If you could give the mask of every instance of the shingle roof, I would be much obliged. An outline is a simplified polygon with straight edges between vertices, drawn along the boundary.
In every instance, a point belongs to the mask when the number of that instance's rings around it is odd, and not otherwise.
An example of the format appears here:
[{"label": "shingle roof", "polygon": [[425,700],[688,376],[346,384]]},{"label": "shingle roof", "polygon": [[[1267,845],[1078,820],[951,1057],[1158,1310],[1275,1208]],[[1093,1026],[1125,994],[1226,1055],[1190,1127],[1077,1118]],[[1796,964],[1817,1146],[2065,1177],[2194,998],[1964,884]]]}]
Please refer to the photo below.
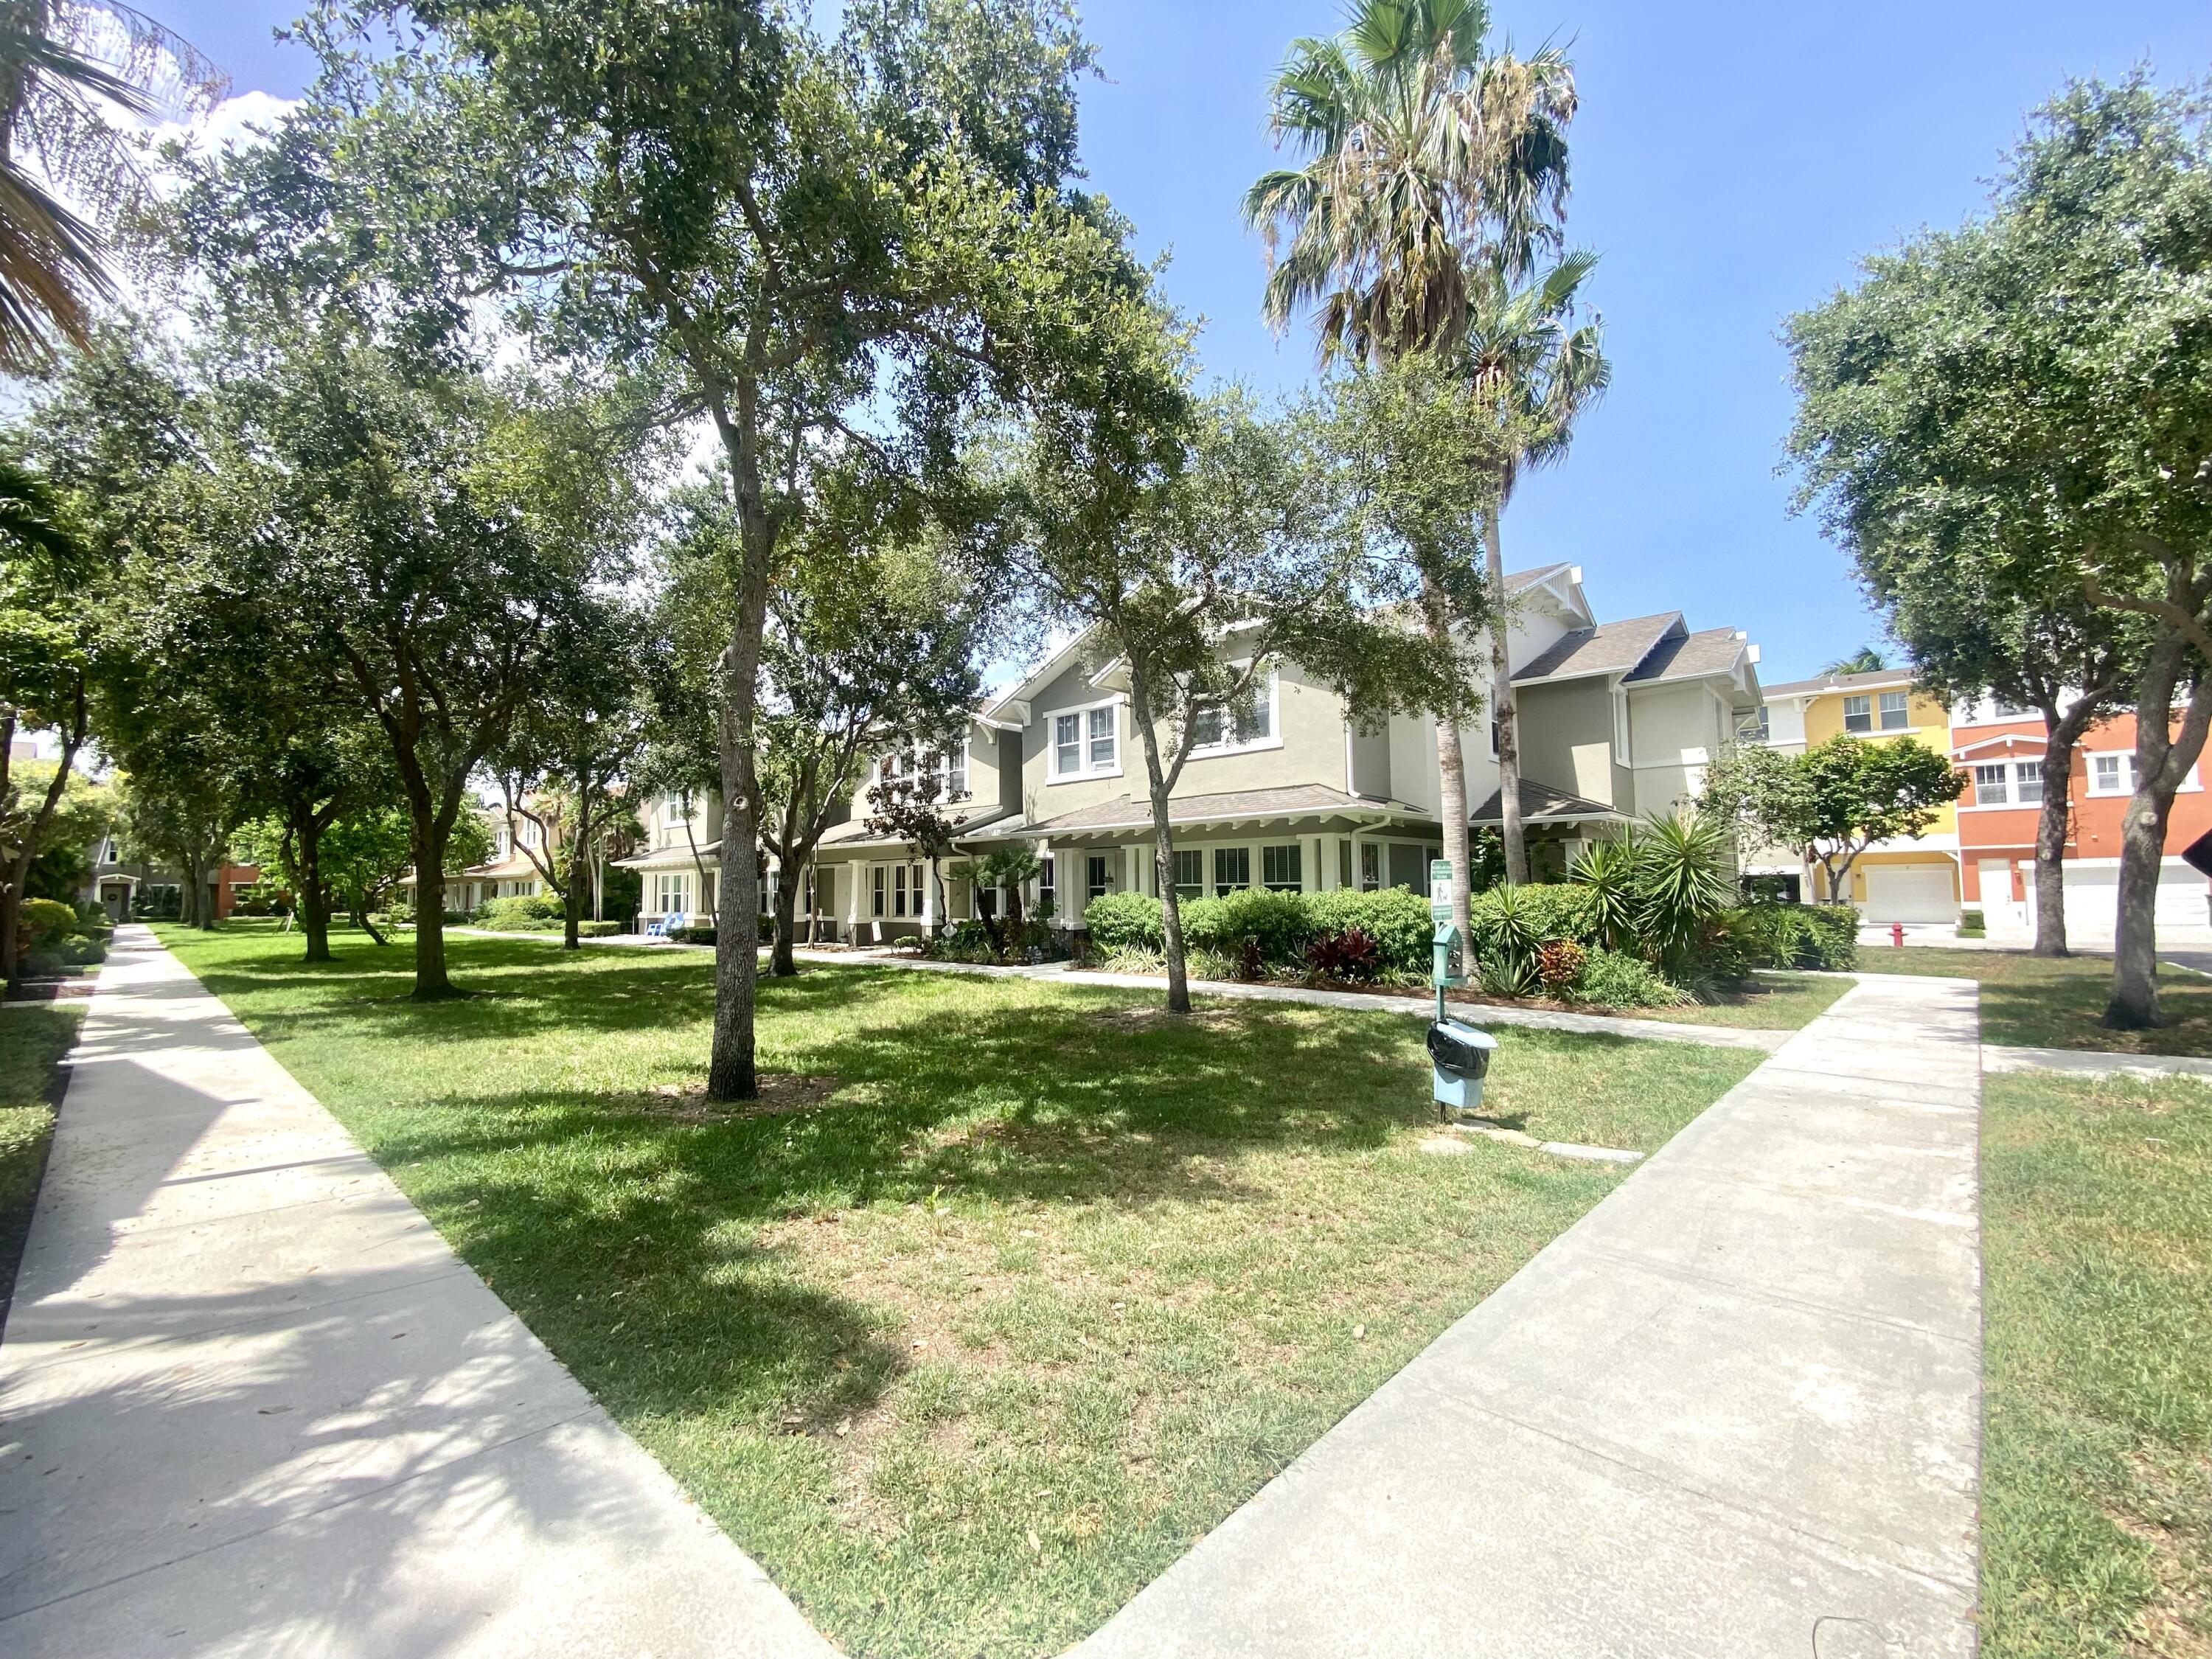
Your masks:
[{"label": "shingle roof", "polygon": [[1768,685],[1764,690],[1769,697],[1882,685],[1908,685],[1912,678],[1909,669],[1891,669],[1819,676],[1811,679]]},{"label": "shingle roof", "polygon": [[[1518,789],[1523,821],[1575,819],[1598,817],[1618,819],[1625,816],[1616,809],[1523,777]],[[1479,825],[1502,823],[1502,791],[1493,791],[1470,815],[1470,823]]]},{"label": "shingle roof", "polygon": [[1504,580],[1508,592],[1516,592],[1538,583],[1556,573],[1571,568],[1568,562],[1557,562],[1551,564],[1518,572],[1507,573]]},{"label": "shingle roof", "polygon": [[[1172,798],[1170,804],[1170,824],[1285,817],[1392,811],[1417,815],[1416,810],[1401,803],[1366,800],[1325,786],[1307,784],[1273,788]],[[1025,833],[1039,835],[1151,826],[1151,806],[1126,794],[1029,825]]]},{"label": "shingle roof", "polygon": [[1717,629],[1665,638],[1625,679],[1631,684],[1644,684],[1728,672],[1733,669],[1746,644],[1735,629]]},{"label": "shingle roof", "polygon": [[[866,817],[849,820],[824,832],[817,845],[824,850],[870,844],[892,845],[896,838],[877,836],[869,830]],[[960,811],[942,814],[957,834],[967,834],[989,825],[1007,816],[1007,810],[1000,803],[978,800]]]},{"label": "shingle roof", "polygon": [[1516,684],[1616,672],[1624,674],[1638,666],[1669,633],[1686,633],[1680,612],[1670,612],[1570,631],[1513,676]]}]

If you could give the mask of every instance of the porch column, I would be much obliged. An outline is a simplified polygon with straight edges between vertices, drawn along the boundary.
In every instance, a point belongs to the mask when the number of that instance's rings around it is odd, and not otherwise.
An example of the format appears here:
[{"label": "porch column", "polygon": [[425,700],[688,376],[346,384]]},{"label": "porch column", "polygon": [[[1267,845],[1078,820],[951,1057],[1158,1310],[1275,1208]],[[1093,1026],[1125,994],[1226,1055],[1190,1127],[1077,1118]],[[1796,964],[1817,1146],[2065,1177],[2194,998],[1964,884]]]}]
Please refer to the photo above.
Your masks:
[{"label": "porch column", "polygon": [[865,861],[856,861],[844,866],[855,872],[848,881],[845,919],[845,936],[847,943],[858,943],[864,888],[867,887],[867,866]]}]

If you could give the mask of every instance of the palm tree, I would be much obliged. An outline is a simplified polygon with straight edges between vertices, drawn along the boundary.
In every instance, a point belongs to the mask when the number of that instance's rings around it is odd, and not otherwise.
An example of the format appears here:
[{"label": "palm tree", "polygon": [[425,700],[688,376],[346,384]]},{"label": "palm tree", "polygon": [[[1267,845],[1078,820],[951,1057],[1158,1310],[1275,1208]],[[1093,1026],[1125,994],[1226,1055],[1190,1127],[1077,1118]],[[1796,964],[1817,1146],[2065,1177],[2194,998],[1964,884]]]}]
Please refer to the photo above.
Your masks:
[{"label": "palm tree", "polygon": [[[1486,582],[1501,610],[1505,594],[1501,530],[1503,511],[1522,473],[1558,462],[1567,452],[1576,420],[1601,396],[1610,380],[1610,366],[1602,353],[1600,325],[1577,320],[1580,287],[1597,261],[1594,254],[1576,251],[1540,275],[1516,288],[1498,260],[1486,264],[1470,280],[1469,324],[1461,348],[1469,364],[1479,400],[1492,414],[1499,457],[1498,487],[1484,517]],[[1504,626],[1491,629],[1493,714],[1497,720],[1502,838],[1509,883],[1524,883],[1529,876],[1524,827],[1521,819],[1516,712]]]},{"label": "palm tree", "polygon": [[181,38],[116,0],[0,0],[0,373],[28,374],[51,364],[55,338],[80,347],[88,337],[94,307],[116,294],[98,223],[113,223],[144,200],[145,179],[134,140],[112,118],[181,117],[207,107],[227,85],[218,72]]},{"label": "palm tree", "polygon": [[[1295,40],[1272,89],[1273,139],[1304,154],[1303,167],[1267,172],[1246,193],[1244,217],[1265,236],[1271,265],[1263,313],[1279,331],[1305,307],[1316,311],[1322,356],[1393,357],[1413,351],[1455,349],[1468,336],[1492,272],[1510,286],[1559,246],[1567,175],[1565,131],[1577,101],[1570,64],[1550,47],[1526,58],[1484,51],[1491,15],[1483,0],[1353,0],[1345,31],[1334,38]],[[1437,723],[1442,817],[1453,867],[1453,908],[1464,937],[1468,926],[1468,817],[1463,754],[1455,723]],[[1501,732],[1501,763],[1514,755],[1510,677],[1504,664],[1502,581],[1492,580],[1493,693]],[[1500,777],[1510,878],[1527,879],[1516,765]],[[1425,610],[1434,618],[1452,613],[1433,593]]]},{"label": "palm tree", "polygon": [[1885,656],[1875,646],[1864,646],[1850,655],[1830,663],[1822,670],[1823,676],[1836,676],[1847,674],[1884,671],[1887,665]]}]

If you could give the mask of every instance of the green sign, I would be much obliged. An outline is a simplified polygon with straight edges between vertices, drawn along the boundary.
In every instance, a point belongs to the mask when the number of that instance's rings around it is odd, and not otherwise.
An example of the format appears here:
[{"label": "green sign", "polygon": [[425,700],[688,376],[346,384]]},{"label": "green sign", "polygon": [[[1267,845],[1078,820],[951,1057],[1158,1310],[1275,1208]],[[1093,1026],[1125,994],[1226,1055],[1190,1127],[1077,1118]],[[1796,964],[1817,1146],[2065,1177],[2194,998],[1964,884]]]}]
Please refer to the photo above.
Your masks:
[{"label": "green sign", "polygon": [[1454,919],[1450,892],[1453,866],[1449,860],[1437,859],[1431,861],[1430,871],[1432,921],[1449,921]]}]

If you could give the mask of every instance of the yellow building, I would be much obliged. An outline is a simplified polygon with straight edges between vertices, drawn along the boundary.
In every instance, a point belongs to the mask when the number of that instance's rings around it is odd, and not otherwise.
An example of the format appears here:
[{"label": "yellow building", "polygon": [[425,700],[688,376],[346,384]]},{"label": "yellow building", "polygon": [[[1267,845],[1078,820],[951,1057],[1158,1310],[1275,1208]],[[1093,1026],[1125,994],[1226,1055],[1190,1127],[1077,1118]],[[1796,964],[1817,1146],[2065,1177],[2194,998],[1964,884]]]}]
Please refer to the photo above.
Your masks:
[{"label": "yellow building", "polygon": [[[1913,737],[1942,754],[1950,750],[1950,712],[1944,703],[1915,688],[1905,671],[1875,671],[1834,675],[1765,687],[1760,724],[1767,745],[1789,752],[1802,752],[1842,734],[1874,743]],[[1849,896],[1869,922],[1955,922],[1960,907],[1959,848],[1955,806],[1946,805],[1923,836],[1875,843],[1853,866]],[[1803,870],[1804,897],[1819,901],[1831,897],[1820,886],[1823,875],[1816,866]]]}]

